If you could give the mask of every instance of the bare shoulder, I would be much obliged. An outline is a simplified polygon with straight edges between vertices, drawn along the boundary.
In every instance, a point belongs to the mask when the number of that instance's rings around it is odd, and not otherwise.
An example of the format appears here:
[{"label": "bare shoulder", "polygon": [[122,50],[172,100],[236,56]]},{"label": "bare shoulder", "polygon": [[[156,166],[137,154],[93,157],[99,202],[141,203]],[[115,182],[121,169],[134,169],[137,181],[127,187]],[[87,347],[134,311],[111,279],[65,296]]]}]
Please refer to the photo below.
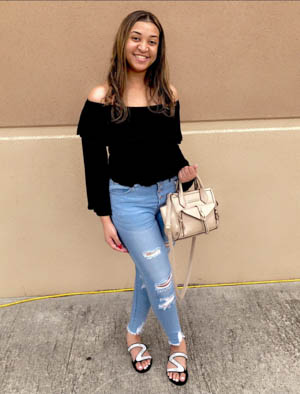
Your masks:
[{"label": "bare shoulder", "polygon": [[88,96],[88,100],[100,103],[102,102],[102,103],[104,102],[104,98],[107,92],[108,88],[109,87],[105,84],[103,84],[95,87],[91,90]]},{"label": "bare shoulder", "polygon": [[174,97],[174,101],[177,101],[179,99],[178,92],[174,85],[170,84],[170,88],[172,92]]}]

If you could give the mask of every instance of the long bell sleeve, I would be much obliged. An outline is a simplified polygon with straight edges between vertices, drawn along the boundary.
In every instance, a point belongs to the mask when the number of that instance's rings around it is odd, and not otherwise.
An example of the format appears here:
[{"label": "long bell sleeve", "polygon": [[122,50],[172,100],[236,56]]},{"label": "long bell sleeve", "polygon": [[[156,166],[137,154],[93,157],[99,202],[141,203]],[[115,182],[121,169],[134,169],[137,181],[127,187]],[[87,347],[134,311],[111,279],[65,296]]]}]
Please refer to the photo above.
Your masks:
[{"label": "long bell sleeve", "polygon": [[93,211],[99,216],[109,216],[112,214],[110,201],[109,188],[109,175],[108,158],[106,146],[106,124],[104,107],[96,103],[86,100],[80,116],[77,128],[77,133],[81,138],[84,163],[86,189],[88,205],[88,209]]},{"label": "long bell sleeve", "polygon": [[[176,108],[175,117],[176,133],[178,140],[177,139],[178,145],[181,144],[182,140],[181,124],[180,119],[180,103],[178,100],[178,107]],[[189,162],[184,156],[179,148],[181,156],[181,159],[178,171],[182,168],[190,165]],[[194,181],[194,179],[190,180],[190,181],[182,183],[182,185],[183,191],[187,191],[190,188]]]}]

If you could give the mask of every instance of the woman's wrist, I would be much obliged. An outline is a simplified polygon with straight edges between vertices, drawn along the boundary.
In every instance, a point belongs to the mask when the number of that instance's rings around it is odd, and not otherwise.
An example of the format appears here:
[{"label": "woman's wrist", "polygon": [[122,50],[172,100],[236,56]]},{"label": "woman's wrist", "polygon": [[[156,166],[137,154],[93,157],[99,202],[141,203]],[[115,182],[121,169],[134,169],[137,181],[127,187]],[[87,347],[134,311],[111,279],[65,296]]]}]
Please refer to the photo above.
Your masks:
[{"label": "woman's wrist", "polygon": [[101,222],[104,224],[111,222],[111,218],[108,214],[107,216],[100,216]]}]

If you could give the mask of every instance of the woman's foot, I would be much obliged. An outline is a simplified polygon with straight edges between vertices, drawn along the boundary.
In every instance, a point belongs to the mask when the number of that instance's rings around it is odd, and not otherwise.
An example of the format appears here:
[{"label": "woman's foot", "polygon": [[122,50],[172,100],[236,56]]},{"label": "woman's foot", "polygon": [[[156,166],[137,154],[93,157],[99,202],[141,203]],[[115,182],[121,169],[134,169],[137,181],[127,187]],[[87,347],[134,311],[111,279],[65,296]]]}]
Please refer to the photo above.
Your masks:
[{"label": "woman's foot", "polygon": [[[140,335],[130,334],[132,333],[127,332],[127,343],[128,347],[131,345],[135,343],[141,343],[141,339]],[[140,370],[147,369],[151,361],[152,360],[148,359],[136,363],[136,368]],[[141,347],[134,347],[130,352],[133,361],[135,360],[138,354],[141,350]],[[145,351],[143,355],[144,356],[150,356],[149,352],[147,351]]]},{"label": "woman's foot", "polygon": [[[186,345],[185,339],[183,338],[179,346],[177,346],[171,345],[170,350],[170,355],[173,353],[177,352],[181,352],[187,354]],[[175,381],[177,381],[184,382],[186,378],[186,373],[182,372],[178,373],[179,372],[167,372],[169,378]],[[173,359],[177,361],[186,369],[186,358],[181,356],[178,356]],[[173,363],[169,362],[168,361],[167,368],[173,368],[175,367]]]}]

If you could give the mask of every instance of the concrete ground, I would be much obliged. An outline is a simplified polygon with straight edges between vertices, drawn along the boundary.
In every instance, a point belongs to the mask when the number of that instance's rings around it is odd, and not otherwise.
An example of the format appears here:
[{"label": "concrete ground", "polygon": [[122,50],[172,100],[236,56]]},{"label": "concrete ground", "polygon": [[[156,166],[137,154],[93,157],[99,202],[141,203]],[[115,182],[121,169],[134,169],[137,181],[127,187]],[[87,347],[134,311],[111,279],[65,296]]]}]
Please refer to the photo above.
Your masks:
[{"label": "concrete ground", "polygon": [[[151,310],[142,335],[143,342],[149,345],[153,361],[152,369],[147,373],[141,375],[134,371],[126,345],[125,332],[131,306],[132,292],[71,296],[33,301],[0,309],[0,393],[49,394],[140,393],[214,393],[223,394],[260,393],[277,394],[300,393],[300,282],[275,284],[234,286],[188,289],[184,302],[179,308],[182,328],[187,340],[189,358],[188,362],[189,380],[185,386],[178,387],[169,382],[165,372],[169,348],[167,338]],[[1,305],[18,299],[0,299]]]}]

